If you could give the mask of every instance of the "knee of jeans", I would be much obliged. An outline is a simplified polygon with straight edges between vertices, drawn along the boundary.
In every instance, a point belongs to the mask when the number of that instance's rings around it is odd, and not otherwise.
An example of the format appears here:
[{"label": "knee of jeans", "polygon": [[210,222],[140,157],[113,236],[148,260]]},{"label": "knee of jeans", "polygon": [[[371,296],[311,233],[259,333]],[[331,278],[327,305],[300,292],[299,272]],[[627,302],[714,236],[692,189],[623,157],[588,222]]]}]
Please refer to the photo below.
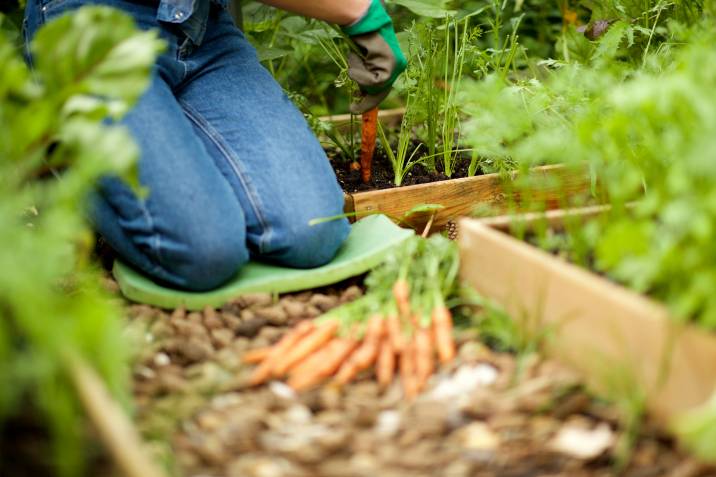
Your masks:
[{"label": "knee of jeans", "polygon": [[312,268],[324,265],[334,258],[338,250],[345,240],[351,228],[345,218],[311,226],[308,221],[302,222],[295,222],[284,230],[285,246],[281,247],[281,253],[278,259],[283,265],[299,268]]},{"label": "knee of jeans", "polygon": [[205,291],[214,289],[224,284],[237,274],[240,268],[248,262],[249,256],[245,241],[244,234],[228,235],[221,237],[213,233],[211,237],[191,237],[174,255],[174,260],[164,260],[164,265],[182,287],[194,291]]}]

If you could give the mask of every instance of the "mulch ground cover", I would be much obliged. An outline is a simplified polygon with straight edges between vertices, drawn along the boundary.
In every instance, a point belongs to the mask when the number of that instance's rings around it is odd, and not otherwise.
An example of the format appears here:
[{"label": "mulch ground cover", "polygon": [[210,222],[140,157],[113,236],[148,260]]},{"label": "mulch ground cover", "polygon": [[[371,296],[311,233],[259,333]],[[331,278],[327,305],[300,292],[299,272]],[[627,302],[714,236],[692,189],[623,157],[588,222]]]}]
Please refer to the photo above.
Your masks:
[{"label": "mulch ground cover", "polygon": [[637,438],[630,463],[618,473],[615,458],[621,433],[615,408],[588,395],[577,376],[556,363],[536,356],[522,358],[488,349],[472,331],[458,332],[459,358],[432,378],[426,392],[413,402],[404,401],[399,383],[382,393],[369,373],[341,390],[329,385],[298,395],[280,381],[252,389],[246,385],[252,368],[242,362],[243,353],[275,342],[298,320],[315,317],[362,294],[359,282],[354,281],[319,290],[276,297],[266,294],[249,295],[220,308],[197,312],[158,309],[140,305],[128,305],[129,331],[140,335],[144,343],[133,371],[137,426],[154,442],[157,453],[172,457],[175,475],[202,477],[403,476],[608,476],[612,475],[692,477],[716,475],[715,469],[704,466],[678,450],[670,440],[647,422]]}]

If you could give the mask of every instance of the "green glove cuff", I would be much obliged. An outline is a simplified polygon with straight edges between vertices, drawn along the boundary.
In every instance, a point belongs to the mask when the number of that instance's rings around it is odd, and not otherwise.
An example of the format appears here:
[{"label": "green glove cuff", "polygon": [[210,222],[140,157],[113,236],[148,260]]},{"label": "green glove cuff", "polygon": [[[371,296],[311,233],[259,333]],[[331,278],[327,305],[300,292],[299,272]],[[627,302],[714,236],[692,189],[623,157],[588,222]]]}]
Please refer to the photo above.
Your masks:
[{"label": "green glove cuff", "polygon": [[358,20],[354,23],[350,25],[342,27],[343,32],[350,36],[354,36],[378,31],[387,26],[392,28],[392,20],[383,6],[380,0],[372,0],[371,4],[365,14]]},{"label": "green glove cuff", "polygon": [[367,86],[362,88],[367,94],[378,94],[390,89],[397,78],[407,68],[407,60],[401,50],[399,44],[391,19],[380,0],[373,0],[364,16],[353,24],[342,28],[342,31],[349,36],[354,36],[377,32],[389,46],[395,58],[396,64],[391,76],[383,85],[377,86]]}]

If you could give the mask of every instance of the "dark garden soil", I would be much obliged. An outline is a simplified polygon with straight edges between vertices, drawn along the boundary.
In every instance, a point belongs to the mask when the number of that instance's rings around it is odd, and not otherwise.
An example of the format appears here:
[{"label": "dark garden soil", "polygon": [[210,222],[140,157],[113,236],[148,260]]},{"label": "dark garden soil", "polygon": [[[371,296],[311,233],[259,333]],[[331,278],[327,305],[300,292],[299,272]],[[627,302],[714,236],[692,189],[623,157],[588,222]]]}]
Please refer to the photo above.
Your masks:
[{"label": "dark garden soil", "polygon": [[[243,297],[217,310],[208,308],[201,312],[162,310],[142,305],[128,305],[129,329],[143,338],[143,346],[133,371],[137,422],[144,435],[154,440],[158,454],[172,457],[177,467],[172,475],[232,477],[407,476],[617,476],[614,456],[621,434],[615,408],[590,398],[575,375],[554,362],[534,356],[522,359],[486,348],[471,331],[459,332],[459,359],[433,377],[426,392],[412,403],[404,402],[399,382],[382,393],[368,374],[342,390],[329,386],[298,395],[279,381],[254,389],[245,385],[253,367],[241,363],[244,352],[276,342],[297,320],[314,317],[363,293],[356,281],[314,291],[285,295],[277,299],[264,293]],[[637,439],[632,461],[620,475],[690,477],[716,475],[716,470],[705,467],[677,450],[671,441],[646,424]]]},{"label": "dark garden soil", "polygon": [[[371,183],[365,184],[361,181],[360,171],[351,170],[351,160],[343,155],[340,151],[332,150],[327,150],[330,161],[340,184],[345,192],[350,193],[392,188],[396,187],[394,183],[394,175],[391,163],[381,144],[377,144],[373,162]],[[440,159],[436,158],[437,173],[426,169],[423,165],[419,164],[412,168],[406,175],[403,181],[402,186],[421,184],[467,177],[470,160],[470,153],[459,153],[455,162],[452,177],[446,177]],[[410,149],[417,147],[417,142]],[[482,172],[478,170],[476,174],[480,175]]]}]

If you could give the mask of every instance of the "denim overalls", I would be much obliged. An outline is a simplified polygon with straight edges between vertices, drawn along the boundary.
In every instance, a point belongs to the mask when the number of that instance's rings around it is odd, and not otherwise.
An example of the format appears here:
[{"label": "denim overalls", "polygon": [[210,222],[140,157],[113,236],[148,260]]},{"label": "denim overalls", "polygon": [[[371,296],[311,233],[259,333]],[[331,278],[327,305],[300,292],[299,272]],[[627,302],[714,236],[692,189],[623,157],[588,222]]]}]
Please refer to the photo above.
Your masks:
[{"label": "denim overalls", "polygon": [[103,178],[97,196],[91,200],[91,220],[98,231],[123,259],[161,282],[185,289],[202,290],[214,288],[232,277],[251,257],[299,268],[314,267],[330,261],[350,230],[346,219],[309,226],[310,219],[342,214],[343,195],[323,150],[304,118],[266,69],[259,62],[254,49],[233,22],[222,0],[28,0],[25,22],[26,41],[45,22],[72,9],[89,4],[105,4],[128,12],[142,29],[156,28],[169,47],[156,63],[151,86],[122,122],[131,132],[141,151],[139,166],[140,182],[150,191],[147,197],[139,198],[118,178]]}]

